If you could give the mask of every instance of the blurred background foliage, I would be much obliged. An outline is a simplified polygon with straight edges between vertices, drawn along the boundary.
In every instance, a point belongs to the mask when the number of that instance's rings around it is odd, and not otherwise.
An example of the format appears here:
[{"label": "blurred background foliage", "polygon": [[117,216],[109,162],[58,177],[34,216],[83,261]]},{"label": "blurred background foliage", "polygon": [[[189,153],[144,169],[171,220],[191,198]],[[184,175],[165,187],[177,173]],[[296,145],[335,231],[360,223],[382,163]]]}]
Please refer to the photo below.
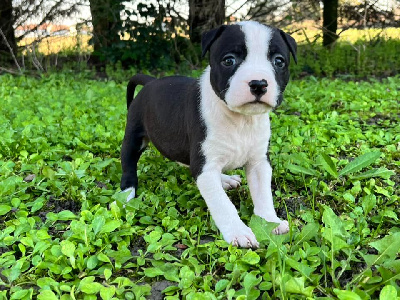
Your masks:
[{"label": "blurred background foliage", "polygon": [[124,70],[157,73],[171,71],[186,74],[203,67],[200,54],[201,33],[219,25],[250,19],[282,28],[293,35],[299,44],[299,65],[292,65],[292,76],[299,77],[308,75],[323,76],[387,76],[396,74],[400,68],[400,28],[400,0],[367,0],[363,1],[337,0],[307,0],[303,1],[293,0],[160,0],[146,1],[96,0],[47,1],[39,0],[2,0],[0,4],[0,72],[21,73],[64,69],[73,70],[96,70],[99,76],[109,76],[110,71]]}]

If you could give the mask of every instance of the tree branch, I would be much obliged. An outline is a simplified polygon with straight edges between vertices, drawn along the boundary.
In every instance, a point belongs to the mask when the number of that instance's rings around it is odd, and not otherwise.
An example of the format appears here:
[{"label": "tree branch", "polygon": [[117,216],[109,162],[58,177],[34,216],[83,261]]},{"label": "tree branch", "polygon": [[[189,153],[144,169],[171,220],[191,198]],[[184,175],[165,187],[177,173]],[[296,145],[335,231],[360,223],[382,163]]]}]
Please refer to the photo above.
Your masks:
[{"label": "tree branch", "polygon": [[[28,30],[21,35],[22,36],[17,37],[17,41],[19,41],[26,37],[29,34],[37,30],[39,27],[47,22],[51,22],[52,21],[58,16],[68,16],[75,12],[77,12],[77,9],[80,4],[78,3],[73,3],[68,7],[64,9],[60,8],[66,3],[61,0],[59,0],[49,9],[45,15],[38,24],[36,24],[33,28]],[[38,11],[42,7],[45,0],[41,0],[33,9]],[[26,19],[20,21],[19,24],[20,25],[24,24],[26,21]],[[27,8],[26,18],[28,17],[27,14],[32,10],[28,9]],[[22,15],[21,13],[19,17],[23,16]]]},{"label": "tree branch", "polygon": [[7,40],[7,39],[3,32],[1,28],[0,29],[0,34],[3,38],[5,43],[9,49],[9,50],[14,61],[20,73],[21,75],[22,73],[22,71],[20,66],[16,58],[12,49],[12,48]]}]

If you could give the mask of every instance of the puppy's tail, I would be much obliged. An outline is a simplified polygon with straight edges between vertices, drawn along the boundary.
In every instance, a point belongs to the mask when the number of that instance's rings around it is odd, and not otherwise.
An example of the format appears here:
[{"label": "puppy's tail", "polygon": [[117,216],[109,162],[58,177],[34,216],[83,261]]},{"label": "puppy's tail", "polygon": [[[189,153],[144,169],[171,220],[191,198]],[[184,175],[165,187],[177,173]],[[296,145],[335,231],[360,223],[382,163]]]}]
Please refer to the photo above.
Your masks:
[{"label": "puppy's tail", "polygon": [[131,78],[127,86],[127,98],[126,96],[127,102],[127,107],[129,110],[129,107],[134,98],[134,95],[136,86],[141,85],[145,85],[149,82],[154,80],[157,78],[147,75],[141,74],[137,74]]}]

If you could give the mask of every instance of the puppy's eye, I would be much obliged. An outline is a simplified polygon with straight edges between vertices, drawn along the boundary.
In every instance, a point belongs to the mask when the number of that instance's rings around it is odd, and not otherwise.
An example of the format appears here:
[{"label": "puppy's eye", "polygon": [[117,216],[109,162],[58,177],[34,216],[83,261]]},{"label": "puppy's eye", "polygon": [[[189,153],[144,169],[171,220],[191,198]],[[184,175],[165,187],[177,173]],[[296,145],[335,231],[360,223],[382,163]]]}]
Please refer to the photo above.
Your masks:
[{"label": "puppy's eye", "polygon": [[275,55],[274,61],[274,65],[279,68],[284,68],[286,64],[285,65],[285,61],[283,57],[279,55],[277,55],[276,57]]},{"label": "puppy's eye", "polygon": [[228,67],[232,66],[236,64],[236,60],[234,56],[230,55],[225,57],[224,57],[222,61],[222,64],[227,67]]}]

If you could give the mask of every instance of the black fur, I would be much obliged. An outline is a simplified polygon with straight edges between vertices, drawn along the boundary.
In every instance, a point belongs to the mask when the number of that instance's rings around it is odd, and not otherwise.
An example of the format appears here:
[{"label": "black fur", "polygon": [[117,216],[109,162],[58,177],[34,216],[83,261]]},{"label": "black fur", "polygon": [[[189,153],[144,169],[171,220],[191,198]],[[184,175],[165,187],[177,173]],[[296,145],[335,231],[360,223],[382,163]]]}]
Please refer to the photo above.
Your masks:
[{"label": "black fur", "polygon": [[[123,172],[121,183],[121,190],[131,187],[137,188],[137,162],[143,150],[143,141],[151,141],[160,152],[169,159],[189,165],[194,179],[200,174],[204,163],[204,157],[200,150],[201,144],[205,137],[205,125],[200,116],[199,108],[200,94],[198,80],[181,76],[172,76],[154,80],[148,80],[142,89],[129,107],[126,130],[121,152],[121,160]],[[130,82],[131,88],[139,84],[139,79],[143,79],[143,75],[133,76]]]}]

